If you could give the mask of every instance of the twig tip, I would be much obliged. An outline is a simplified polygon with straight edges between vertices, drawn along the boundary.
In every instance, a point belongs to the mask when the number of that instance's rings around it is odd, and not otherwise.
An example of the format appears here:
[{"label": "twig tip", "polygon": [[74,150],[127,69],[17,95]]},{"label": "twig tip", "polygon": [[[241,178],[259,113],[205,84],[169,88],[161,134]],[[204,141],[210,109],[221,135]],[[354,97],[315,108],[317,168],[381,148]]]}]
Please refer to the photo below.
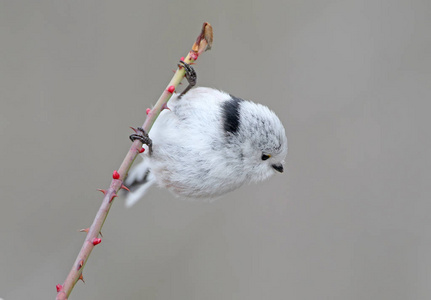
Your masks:
[{"label": "twig tip", "polygon": [[[192,52],[190,53],[193,59],[196,60],[199,55],[205,51],[210,50],[212,46],[213,40],[213,31],[212,27],[208,22],[204,22],[203,25],[201,32],[192,48]],[[194,52],[194,55],[191,53]]]}]

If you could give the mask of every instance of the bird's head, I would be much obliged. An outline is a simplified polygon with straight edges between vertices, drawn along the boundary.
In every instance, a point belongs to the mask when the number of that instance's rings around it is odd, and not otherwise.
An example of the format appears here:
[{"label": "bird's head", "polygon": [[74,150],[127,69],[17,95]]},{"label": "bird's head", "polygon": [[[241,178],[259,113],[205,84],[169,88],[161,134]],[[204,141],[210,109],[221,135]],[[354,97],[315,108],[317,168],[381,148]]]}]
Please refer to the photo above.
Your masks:
[{"label": "bird's head", "polygon": [[264,180],[277,173],[282,173],[284,170],[284,161],[287,154],[287,140],[284,127],[275,113],[265,106],[248,101],[237,101],[238,121],[237,129],[235,132],[235,139],[241,147],[241,153],[243,161],[244,172],[250,182],[255,182]]}]

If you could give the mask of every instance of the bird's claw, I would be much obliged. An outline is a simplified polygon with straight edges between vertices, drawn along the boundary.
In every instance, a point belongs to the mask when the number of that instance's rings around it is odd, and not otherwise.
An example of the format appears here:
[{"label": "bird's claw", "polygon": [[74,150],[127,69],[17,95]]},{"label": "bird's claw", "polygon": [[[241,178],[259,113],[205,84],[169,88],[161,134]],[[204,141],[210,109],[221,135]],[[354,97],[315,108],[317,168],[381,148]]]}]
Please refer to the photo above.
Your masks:
[{"label": "bird's claw", "polygon": [[185,71],[185,76],[189,84],[186,88],[179,96],[179,98],[180,98],[189,91],[192,87],[196,85],[197,80],[197,76],[195,71],[193,67],[189,64],[185,63],[184,61],[180,60],[180,64],[177,65],[180,67],[184,67]]},{"label": "bird's claw", "polygon": [[135,134],[130,135],[129,137],[131,141],[135,141],[136,139],[140,140],[143,144],[146,144],[149,148],[149,154],[153,153],[152,152],[152,141],[148,134],[147,134],[143,128],[139,127],[138,127]]}]

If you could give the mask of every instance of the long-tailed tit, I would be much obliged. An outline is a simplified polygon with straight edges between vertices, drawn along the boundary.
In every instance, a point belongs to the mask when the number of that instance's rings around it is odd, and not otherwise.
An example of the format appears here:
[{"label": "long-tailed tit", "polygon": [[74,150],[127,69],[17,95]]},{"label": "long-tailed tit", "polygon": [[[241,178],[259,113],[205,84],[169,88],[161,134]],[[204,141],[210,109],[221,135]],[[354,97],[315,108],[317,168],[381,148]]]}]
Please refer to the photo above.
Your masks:
[{"label": "long-tailed tit", "polygon": [[190,66],[182,62],[182,66],[186,69],[186,76],[190,83],[189,87],[180,95],[174,94],[169,103],[169,108],[162,111],[148,134],[152,141],[151,150],[143,153],[143,161],[131,170],[125,184],[130,188],[125,205],[130,206],[137,202],[153,184],[166,188],[176,195],[187,198],[201,198],[208,199],[215,198],[239,187],[245,183],[258,182],[266,179],[278,172],[283,173],[283,163],[287,153],[287,140],[284,127],[278,117],[266,106],[238,98],[216,89],[200,87],[189,90],[190,86],[195,84],[196,75]]}]

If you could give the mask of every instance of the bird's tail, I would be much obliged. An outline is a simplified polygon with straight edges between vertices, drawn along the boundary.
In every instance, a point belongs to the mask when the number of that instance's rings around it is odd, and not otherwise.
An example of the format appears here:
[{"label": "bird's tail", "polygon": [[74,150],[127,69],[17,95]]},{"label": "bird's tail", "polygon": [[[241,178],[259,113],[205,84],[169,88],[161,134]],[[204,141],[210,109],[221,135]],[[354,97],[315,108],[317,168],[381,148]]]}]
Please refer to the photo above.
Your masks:
[{"label": "bird's tail", "polygon": [[125,182],[125,186],[129,188],[130,192],[128,192],[125,203],[126,207],[131,207],[144,196],[147,191],[155,182],[155,178],[152,174],[148,164],[148,159],[144,159],[144,160],[131,170]]}]

